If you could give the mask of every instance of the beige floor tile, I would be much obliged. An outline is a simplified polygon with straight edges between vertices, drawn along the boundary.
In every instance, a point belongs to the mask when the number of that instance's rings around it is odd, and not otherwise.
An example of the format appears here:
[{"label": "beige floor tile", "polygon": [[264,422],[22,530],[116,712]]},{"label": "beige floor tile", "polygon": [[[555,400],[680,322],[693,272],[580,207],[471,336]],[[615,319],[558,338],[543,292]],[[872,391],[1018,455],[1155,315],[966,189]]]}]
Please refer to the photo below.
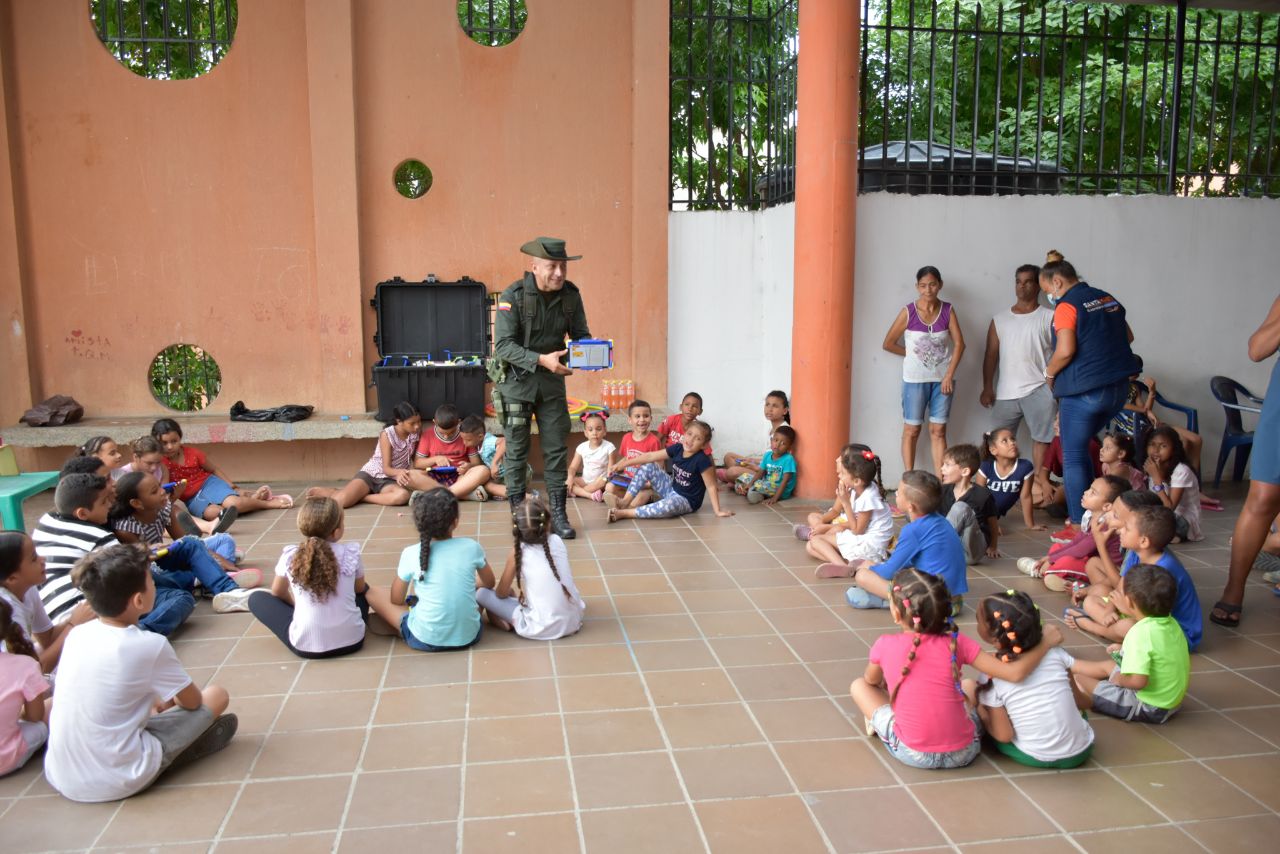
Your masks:
[{"label": "beige floor tile", "polygon": [[376,700],[376,692],[371,690],[365,691],[337,692],[326,694],[296,695],[288,697],[285,701],[274,728],[280,731],[326,729],[367,725]]},{"label": "beige floor tile", "polygon": [[563,756],[565,752],[564,736],[560,715],[550,715],[483,719],[472,721],[468,727],[466,757],[467,763],[519,760]]},{"label": "beige floor tile", "polygon": [[641,678],[638,674],[563,677],[558,680],[562,707],[565,712],[582,712],[645,707],[649,705]]},{"label": "beige floor tile", "polygon": [[350,772],[355,768],[366,738],[367,730],[362,727],[342,730],[279,732],[267,736],[251,773],[254,779],[307,776]]},{"label": "beige floor tile", "polygon": [[344,830],[337,851],[341,854],[367,854],[374,851],[409,851],[424,852],[451,851],[455,849],[457,834],[457,821],[450,821],[445,823],[399,826],[391,828],[353,829]]},{"label": "beige floor tile", "polygon": [[730,747],[703,748],[675,751],[675,760],[692,799],[699,800],[752,797],[787,794],[793,790],[782,768],[766,745],[737,745]]},{"label": "beige floor tile", "polygon": [[618,595],[613,595],[613,603],[619,616],[624,618],[638,616],[680,615],[687,611],[679,595],[673,592],[664,593],[653,593]]},{"label": "beige floor tile", "polygon": [[118,809],[118,803],[84,804],[72,802],[57,795],[23,798],[0,818],[0,836],[7,851],[21,852],[57,849],[86,849],[112,818]]},{"label": "beige floor tile", "polygon": [[1280,746],[1280,706],[1271,706],[1248,709],[1233,710],[1225,713],[1226,717],[1258,736],[1267,740],[1271,745]]},{"label": "beige floor tile", "polygon": [[[1078,850],[1069,837],[1061,835],[1043,836],[1022,840],[1015,844],[1023,845],[1039,854],[1072,854]],[[1001,854],[1007,852],[1010,843],[1004,839],[998,841],[967,844],[960,846],[960,850],[966,854]]]},{"label": "beige floor tile", "polygon": [[740,589],[718,589],[716,590],[699,590],[683,592],[682,597],[690,613],[700,615],[708,613],[750,611],[755,605]]},{"label": "beige floor tile", "polygon": [[826,692],[809,674],[804,665],[796,663],[747,667],[733,667],[728,669],[729,677],[747,702],[755,701],[825,696]]},{"label": "beige floor tile", "polygon": [[289,691],[301,669],[302,663],[295,660],[290,662],[268,663],[240,665],[228,664],[219,668],[210,681],[226,689],[232,698],[262,695],[282,694]]},{"label": "beige floor tile", "polygon": [[838,661],[845,662],[853,658],[866,658],[870,648],[863,640],[845,628],[838,631],[784,634],[784,639],[801,661],[807,662]]},{"label": "beige floor tile", "polygon": [[465,717],[467,685],[444,685],[423,687],[384,690],[380,696],[374,718],[374,724],[410,723],[459,719]]},{"label": "beige floor tile", "polygon": [[776,631],[761,613],[753,610],[748,611],[713,612],[698,614],[698,623],[707,638],[726,637],[736,637],[754,635],[775,635]]},{"label": "beige floor tile", "polygon": [[468,766],[465,784],[464,814],[469,818],[493,817],[529,813],[554,812],[573,809],[573,798],[566,759],[545,759],[523,762],[501,763]]},{"label": "beige floor tile", "polygon": [[1243,797],[1235,787],[1209,769],[1194,762],[1179,762],[1166,764],[1137,766],[1115,769],[1115,775],[1156,808],[1175,821],[1233,817],[1259,812],[1261,808],[1251,799]]},{"label": "beige floor tile", "polygon": [[689,615],[681,614],[654,616],[628,616],[623,619],[623,626],[630,640],[639,642],[690,639],[697,639],[702,636],[697,625]]},{"label": "beige floor tile", "polygon": [[253,783],[246,784],[225,826],[224,835],[232,837],[328,830],[338,827],[350,785],[350,775]]},{"label": "beige floor tile", "polygon": [[396,655],[391,658],[383,684],[384,688],[411,687],[457,683],[464,683],[468,680],[469,664],[468,656],[462,655],[439,655],[418,654],[416,655]]},{"label": "beige floor tile", "polygon": [[716,662],[707,643],[699,639],[659,641],[636,643],[632,646],[632,651],[639,665],[645,672],[714,667]]},{"label": "beige floor tile", "polygon": [[733,852],[737,854],[775,854],[780,851],[796,854],[827,851],[820,833],[799,797],[788,796],[775,798],[750,798],[698,803],[695,808],[712,852]]},{"label": "beige floor tile", "polygon": [[778,741],[847,738],[861,734],[861,720],[854,724],[828,699],[815,698],[807,699],[753,702],[748,705],[768,738]]},{"label": "beige floor tile", "polygon": [[549,646],[542,644],[530,644],[519,648],[496,650],[488,650],[480,646],[472,651],[472,679],[477,682],[548,677],[552,674]]},{"label": "beige floor tile", "polygon": [[606,583],[608,592],[617,595],[664,593],[671,593],[672,585],[665,574],[656,573],[654,574],[620,574],[607,576]]},{"label": "beige floor tile", "polygon": [[684,797],[677,774],[670,757],[666,752],[574,757],[572,761],[574,780],[580,806],[585,809],[632,806],[668,803],[683,803]]},{"label": "beige floor tile", "polygon": [[466,723],[462,721],[372,727],[369,731],[368,741],[361,764],[364,771],[396,770],[457,764],[462,761],[462,745]]},{"label": "beige floor tile", "polygon": [[464,822],[462,851],[489,854],[496,851],[518,851],[530,854],[560,854],[579,850],[578,828],[572,813],[565,812],[550,815],[524,816],[517,818],[474,819]]},{"label": "beige floor tile", "polygon": [[615,753],[661,749],[665,746],[652,712],[648,710],[632,710],[577,714],[565,714],[564,719],[571,754],[578,755]]},{"label": "beige floor tile", "polygon": [[98,841],[101,846],[162,845],[183,841],[213,840],[238,791],[238,785],[227,785],[163,788],[152,788],[121,803],[120,808]]},{"label": "beige floor tile", "polygon": [[[1055,829],[1049,820],[1032,806],[1009,781],[996,778],[913,785],[912,791],[932,817],[954,842],[969,842],[995,838],[1012,838],[1054,833]],[[994,803],[1004,804],[999,822],[993,824],[985,806]]]},{"label": "beige floor tile", "polygon": [[[317,833],[235,839],[224,837],[213,850],[218,854],[325,854],[332,851],[336,834],[331,831]],[[165,852],[169,850],[166,845]]]},{"label": "beige floor tile", "polygon": [[227,782],[239,782],[248,776],[251,767],[261,748],[265,738],[262,734],[242,734],[237,730],[235,737],[225,748],[214,754],[175,770],[164,773],[156,782],[156,786],[163,788],[174,786]]},{"label": "beige floor tile", "polygon": [[1266,755],[1213,760],[1205,763],[1213,770],[1242,789],[1272,811],[1280,811],[1280,789],[1276,788],[1280,780],[1280,754],[1273,752]]},{"label": "beige floor tile", "polygon": [[1188,696],[1218,710],[1255,706],[1280,704],[1280,695],[1238,674],[1227,671],[1197,674],[1189,686]]},{"label": "beige floor tile", "polygon": [[702,669],[700,670],[670,671],[650,673],[646,679],[655,705],[661,706],[727,702],[738,699],[735,689],[722,669]]},{"label": "beige floor tile", "polygon": [[738,586],[733,576],[717,566],[708,571],[677,572],[669,576],[670,583],[673,588],[683,593],[699,591],[715,591],[736,590]]},{"label": "beige floor tile", "polygon": [[0,778],[0,797],[7,798],[15,798],[23,794],[42,773],[42,762],[34,759],[29,761],[24,767]]},{"label": "beige floor tile", "polygon": [[706,747],[760,742],[765,740],[742,702],[686,706],[668,706],[659,708],[658,713],[668,738],[674,748]]},{"label": "beige floor tile", "polygon": [[[222,639],[212,639],[176,641],[172,645],[184,667],[196,667],[219,666],[227,660],[228,654],[247,641],[226,638]],[[257,657],[249,660],[255,661],[272,660],[287,660],[293,656],[285,649],[286,659]],[[280,650],[285,648],[272,635],[271,639]],[[232,655],[233,660],[240,660],[239,655]],[[241,663],[249,663],[248,659]],[[252,639],[256,642],[260,639]]]},{"label": "beige floor tile", "polygon": [[896,782],[880,757],[876,755],[871,744],[865,740],[848,738],[837,740],[784,742],[775,744],[775,750],[800,792],[895,786]]},{"label": "beige floor tile", "polygon": [[1155,729],[1157,733],[1191,755],[1202,759],[1273,751],[1272,745],[1238,725],[1229,716],[1213,711],[1197,712],[1180,712],[1175,719],[1178,726],[1162,726]]},{"label": "beige floor tile", "polygon": [[630,574],[656,574],[662,572],[662,568],[654,557],[615,557],[613,558],[601,558],[599,562],[601,574],[607,578],[615,575]]},{"label": "beige floor tile", "polygon": [[555,680],[547,678],[498,682],[474,683],[470,688],[469,714],[472,719],[478,718],[550,713],[558,712],[559,708]]},{"label": "beige floor tile", "polygon": [[1168,762],[1186,759],[1187,754],[1169,741],[1159,735],[1152,726],[1128,723],[1094,714],[1089,718],[1095,733],[1095,743],[1094,754],[1109,767],[1115,767],[1155,762]]},{"label": "beige floor tile", "polygon": [[323,692],[377,688],[381,682],[385,663],[380,660],[366,660],[351,658],[346,659],[311,660],[307,661],[293,689],[295,693]]},{"label": "beige floor tile", "polygon": [[787,664],[796,662],[796,658],[782,638],[774,635],[761,635],[745,637],[715,638],[708,642],[722,665],[729,668],[743,666]]},{"label": "beige floor tile", "polygon": [[765,616],[779,633],[838,631],[846,629],[845,624],[825,606],[769,610]]},{"label": "beige floor tile", "polygon": [[1184,826],[1184,830],[1212,852],[1264,851],[1274,845],[1280,836],[1280,817],[1272,814],[1189,823]]},{"label": "beige floor tile", "polygon": [[888,786],[854,791],[825,792],[806,796],[819,823],[839,851],[871,851],[901,848],[904,844],[923,847],[944,843],[945,839],[907,791],[902,786]]},{"label": "beige floor tile", "polygon": [[[459,793],[461,782],[461,769],[455,766],[402,771],[361,773],[356,781],[346,821],[346,827],[374,827],[403,822],[407,818],[423,822],[451,820],[457,818]],[[411,810],[405,800],[406,793],[412,793]]]},{"label": "beige floor tile", "polygon": [[704,850],[698,827],[688,806],[674,805],[591,812],[585,812],[580,816],[587,851],[600,851],[612,854],[650,854],[654,852],[689,852]]},{"label": "beige floor tile", "polygon": [[584,676],[596,674],[628,674],[636,672],[635,665],[628,647],[621,645],[558,647],[554,649],[555,670],[557,675],[561,677]]},{"label": "beige floor tile", "polygon": [[1182,829],[1169,825],[1153,827],[1117,830],[1086,834],[1074,834],[1073,839],[1090,854],[1131,854],[1138,850],[1159,851],[1182,851],[1195,850],[1195,843]]},{"label": "beige floor tile", "polygon": [[1160,823],[1164,819],[1144,802],[1103,771],[1082,769],[1055,774],[1034,774],[1019,778],[1017,785],[1032,801],[1043,805],[1064,829],[1071,832],[1094,831]]}]

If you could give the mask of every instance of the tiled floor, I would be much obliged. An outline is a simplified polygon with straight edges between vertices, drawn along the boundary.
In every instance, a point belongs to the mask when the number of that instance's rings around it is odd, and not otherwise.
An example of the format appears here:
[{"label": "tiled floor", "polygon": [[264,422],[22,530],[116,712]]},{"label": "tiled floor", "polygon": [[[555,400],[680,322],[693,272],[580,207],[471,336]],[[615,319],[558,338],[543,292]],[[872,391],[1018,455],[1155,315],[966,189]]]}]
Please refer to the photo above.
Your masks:
[{"label": "tiled floor", "polygon": [[[52,793],[38,762],[0,782],[0,846],[7,854],[47,849],[203,851],[494,851],[698,851],[771,852],[993,849],[1015,838],[1041,851],[1266,850],[1280,835],[1280,606],[1256,577],[1246,603],[1245,635],[1208,625],[1184,712],[1161,728],[1094,717],[1097,751],[1085,768],[1067,772],[1032,772],[988,750],[967,770],[920,772],[899,765],[863,734],[846,692],[876,636],[889,629],[885,613],[849,610],[840,581],[818,581],[789,524],[810,508],[796,501],[775,510],[727,499],[739,515],[605,526],[599,506],[578,502],[580,538],[569,546],[575,578],[588,601],[588,623],[580,635],[548,645],[492,632],[471,652],[431,655],[371,635],[362,653],[347,659],[305,662],[294,658],[246,614],[214,616],[205,603],[172,640],[195,680],[227,686],[242,727],[232,746],[125,803],[81,806]],[[389,583],[398,552],[415,536],[403,508],[349,510],[347,537],[362,540],[371,583]],[[1016,519],[1003,543],[1009,556],[969,571],[974,595],[1012,586],[1032,591],[1051,620],[1065,602],[1017,573],[1012,558],[1044,552],[1046,535],[1023,533]],[[1206,514],[1207,541],[1178,549],[1208,607],[1221,590],[1231,524],[1242,492],[1228,492],[1228,513]],[[291,513],[263,513],[234,528],[252,563],[270,569],[281,547],[297,538]],[[505,507],[467,503],[460,533],[478,538],[497,566],[510,545]],[[1102,646],[1067,630],[1072,654],[1100,659]],[[48,506],[48,494],[28,503],[29,517]]]}]

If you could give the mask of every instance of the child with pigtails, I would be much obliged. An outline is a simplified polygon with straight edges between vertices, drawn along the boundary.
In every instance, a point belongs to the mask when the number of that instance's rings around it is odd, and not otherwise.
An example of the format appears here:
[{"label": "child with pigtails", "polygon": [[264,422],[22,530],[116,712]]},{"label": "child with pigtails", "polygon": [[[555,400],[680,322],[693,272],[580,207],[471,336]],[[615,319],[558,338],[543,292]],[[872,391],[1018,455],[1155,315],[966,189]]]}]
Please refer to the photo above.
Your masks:
[{"label": "child with pigtails", "polygon": [[981,650],[977,642],[960,633],[952,617],[951,596],[943,578],[911,567],[896,572],[888,590],[890,614],[903,631],[880,636],[872,647],[865,673],[851,684],[851,697],[865,716],[868,735],[878,735],[895,758],[908,766],[927,769],[956,768],[971,764],[980,752],[982,724],[977,712],[969,706],[961,684],[961,666],[968,664],[988,675],[1018,683],[1034,671],[1050,647],[1060,644],[1063,636],[1052,625],[1044,630],[1045,641],[1014,660],[1004,661]]}]

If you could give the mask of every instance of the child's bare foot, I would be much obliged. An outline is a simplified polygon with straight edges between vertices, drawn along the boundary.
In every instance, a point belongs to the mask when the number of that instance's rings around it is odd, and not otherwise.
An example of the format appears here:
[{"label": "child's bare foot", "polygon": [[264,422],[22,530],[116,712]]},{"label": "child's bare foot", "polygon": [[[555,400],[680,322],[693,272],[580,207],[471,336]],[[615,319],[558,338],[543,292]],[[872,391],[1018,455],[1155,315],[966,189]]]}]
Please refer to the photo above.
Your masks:
[{"label": "child's bare foot", "polygon": [[269,500],[272,507],[280,509],[288,509],[292,507],[294,503],[292,496],[285,494],[273,495]]},{"label": "child's bare foot", "polygon": [[616,513],[616,508],[609,508],[607,515],[607,520],[608,524],[612,524],[618,521],[618,517]]},{"label": "child's bare foot", "polygon": [[606,492],[603,497],[603,502],[611,509],[616,509],[619,505],[619,500],[617,496],[610,492]]},{"label": "child's bare foot", "polygon": [[503,631],[509,632],[514,631],[513,625],[507,621],[495,615],[492,611],[486,610],[485,614],[488,621],[492,626]]},{"label": "child's bare foot", "polygon": [[268,501],[272,499],[272,493],[269,485],[263,484],[249,496],[261,501]]}]

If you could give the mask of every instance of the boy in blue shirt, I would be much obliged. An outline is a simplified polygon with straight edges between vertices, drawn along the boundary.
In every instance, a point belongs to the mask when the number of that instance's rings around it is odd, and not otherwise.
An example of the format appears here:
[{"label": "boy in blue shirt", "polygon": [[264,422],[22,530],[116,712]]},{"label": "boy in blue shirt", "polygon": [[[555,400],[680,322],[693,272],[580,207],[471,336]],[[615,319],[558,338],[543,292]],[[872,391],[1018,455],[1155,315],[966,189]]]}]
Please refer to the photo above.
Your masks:
[{"label": "boy in blue shirt", "polygon": [[909,567],[940,577],[945,581],[953,600],[953,614],[960,610],[963,595],[967,590],[967,568],[964,548],[955,530],[947,520],[937,512],[941,499],[942,487],[935,475],[914,469],[902,475],[897,497],[899,506],[907,511],[910,521],[900,532],[897,546],[889,560],[878,565],[863,561],[855,565],[855,586],[849,588],[845,596],[852,608],[889,608],[890,581],[899,570]]},{"label": "boy in blue shirt", "polygon": [[796,488],[797,464],[791,452],[796,436],[794,429],[786,425],[781,425],[773,431],[770,442],[770,451],[766,452],[758,465],[744,458],[739,463],[749,471],[738,479],[735,489],[739,494],[745,495],[750,504],[762,503],[772,506],[778,501],[790,498]]},{"label": "boy in blue shirt", "polygon": [[[1192,579],[1173,553],[1166,548],[1177,532],[1173,510],[1162,505],[1133,507],[1120,533],[1120,545],[1128,551],[1120,571],[1122,579],[1134,565],[1144,564],[1159,566],[1170,574],[1176,585],[1176,595],[1171,614],[1184,633],[1190,650],[1195,652],[1202,638],[1203,628],[1201,609]],[[1094,584],[1082,603],[1083,611],[1069,607],[1064,613],[1067,624],[1110,641],[1121,642],[1137,620],[1119,611],[1108,590],[1102,585]]]}]

